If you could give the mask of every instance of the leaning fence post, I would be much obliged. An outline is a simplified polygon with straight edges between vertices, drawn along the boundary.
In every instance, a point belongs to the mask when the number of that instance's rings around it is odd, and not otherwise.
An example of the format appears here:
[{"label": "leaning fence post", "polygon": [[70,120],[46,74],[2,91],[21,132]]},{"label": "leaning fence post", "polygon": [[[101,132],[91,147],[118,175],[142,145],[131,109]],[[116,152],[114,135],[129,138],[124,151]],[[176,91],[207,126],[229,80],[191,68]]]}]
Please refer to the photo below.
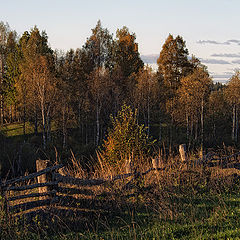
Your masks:
[{"label": "leaning fence post", "polygon": [[[49,168],[50,162],[49,160],[48,160],[36,160],[36,168],[37,172],[47,168],[48,166]],[[39,183],[46,183],[50,181],[51,181],[51,177],[49,173],[44,173],[46,174],[43,174],[37,177],[38,184]],[[50,190],[48,186],[44,186],[46,187],[39,187],[39,192],[40,194],[43,193],[49,192]],[[44,196],[38,198],[41,200],[47,199],[45,198],[47,197],[42,197]]]}]

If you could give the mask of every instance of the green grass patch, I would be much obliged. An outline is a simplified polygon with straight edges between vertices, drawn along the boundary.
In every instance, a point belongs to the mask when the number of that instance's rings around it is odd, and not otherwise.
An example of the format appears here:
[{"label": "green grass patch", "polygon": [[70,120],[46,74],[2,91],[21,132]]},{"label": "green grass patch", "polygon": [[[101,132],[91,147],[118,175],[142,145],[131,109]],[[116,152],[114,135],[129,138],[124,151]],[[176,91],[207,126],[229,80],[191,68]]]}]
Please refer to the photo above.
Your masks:
[{"label": "green grass patch", "polygon": [[[168,195],[169,199],[164,199],[165,202],[156,202],[156,205],[147,205],[144,201],[138,202],[133,205],[125,205],[129,207],[123,208],[121,213],[113,214],[103,217],[97,217],[86,223],[85,227],[81,228],[77,231],[70,230],[70,227],[64,230],[50,230],[39,224],[38,228],[33,231],[19,228],[17,234],[12,234],[10,238],[3,238],[6,239],[94,239],[117,239],[121,240],[128,239],[153,239],[151,240],[163,239],[240,239],[240,193],[237,191],[232,192],[212,193],[207,191],[203,193],[190,194],[176,192]],[[165,210],[161,210],[167,201],[169,208]]]},{"label": "green grass patch", "polygon": [[[6,124],[3,126],[1,130],[3,134],[7,137],[11,137],[16,136],[23,135],[23,123],[14,123],[10,124]],[[26,123],[25,127],[26,129],[26,134],[32,134],[34,131],[34,127],[31,123],[27,122]]]}]

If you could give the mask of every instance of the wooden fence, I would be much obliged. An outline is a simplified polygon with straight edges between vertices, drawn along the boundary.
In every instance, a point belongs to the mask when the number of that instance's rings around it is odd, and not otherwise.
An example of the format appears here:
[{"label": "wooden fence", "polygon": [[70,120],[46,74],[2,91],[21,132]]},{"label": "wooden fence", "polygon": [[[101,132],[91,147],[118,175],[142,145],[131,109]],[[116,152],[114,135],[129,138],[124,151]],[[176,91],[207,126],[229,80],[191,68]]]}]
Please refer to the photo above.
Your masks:
[{"label": "wooden fence", "polygon": [[[110,198],[111,192],[103,190],[113,188],[113,183],[116,181],[125,179],[127,181],[123,185],[122,189],[129,189],[134,181],[135,180],[144,176],[153,171],[167,171],[168,167],[160,168],[158,159],[153,159],[152,163],[153,167],[144,172],[133,172],[114,176],[110,176],[104,179],[93,179],[73,178],[75,177],[61,175],[58,171],[63,165],[48,166],[49,162],[45,160],[38,160],[36,164],[37,166],[37,172],[22,177],[1,182],[0,184],[1,190],[1,195],[4,200],[4,208],[7,214],[10,216],[26,215],[33,216],[43,211],[55,209],[60,209],[71,214],[75,211],[80,211],[88,214],[92,212],[102,212],[112,210],[116,207],[116,203]],[[195,160],[189,160],[186,154],[182,152],[181,156],[184,156],[183,162],[186,163],[187,167],[197,166],[203,164],[210,167],[219,166],[223,168],[235,168],[240,170],[240,165],[239,160],[240,152],[224,157],[216,157],[216,154],[212,153],[207,154],[203,158]],[[98,191],[99,186],[103,186],[100,192]]]}]

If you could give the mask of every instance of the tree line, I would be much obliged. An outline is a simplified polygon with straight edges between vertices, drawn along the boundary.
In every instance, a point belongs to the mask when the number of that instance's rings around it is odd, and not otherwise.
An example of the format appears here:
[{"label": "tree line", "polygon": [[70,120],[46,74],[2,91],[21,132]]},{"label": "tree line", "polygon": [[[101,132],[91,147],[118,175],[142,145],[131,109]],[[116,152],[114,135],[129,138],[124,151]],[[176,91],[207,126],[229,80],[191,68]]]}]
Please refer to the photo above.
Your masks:
[{"label": "tree line", "polygon": [[238,120],[240,101],[240,77],[239,72],[235,73],[226,85],[213,82],[206,67],[194,56],[190,56],[185,42],[181,36],[169,35],[162,47],[157,61],[158,71],[153,71],[150,66],[145,66],[140,56],[136,39],[136,35],[125,26],[117,30],[115,38],[99,21],[82,47],[65,52],[51,49],[46,32],[40,32],[37,27],[25,32],[20,36],[5,23],[0,22],[0,121],[1,127],[8,123],[19,122],[23,124],[23,135],[26,140],[26,124],[31,123],[34,128],[34,134],[41,137],[41,147],[45,149],[56,140],[63,150],[70,146],[72,142],[77,141],[82,145],[90,145],[99,146],[105,136],[110,123],[110,115],[115,116],[124,104],[135,109],[138,122],[147,126],[147,135],[153,135],[159,145],[164,144],[169,146],[181,142],[186,142],[190,148],[201,146],[216,146],[222,142],[231,143],[238,143]]}]

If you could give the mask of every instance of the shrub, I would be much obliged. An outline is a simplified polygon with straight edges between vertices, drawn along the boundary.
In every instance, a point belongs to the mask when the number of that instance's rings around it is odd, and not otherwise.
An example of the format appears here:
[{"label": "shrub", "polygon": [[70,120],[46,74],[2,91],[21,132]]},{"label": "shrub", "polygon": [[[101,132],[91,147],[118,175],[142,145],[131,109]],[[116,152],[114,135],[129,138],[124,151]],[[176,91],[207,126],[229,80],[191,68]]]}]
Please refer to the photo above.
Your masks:
[{"label": "shrub", "polygon": [[137,123],[137,109],[133,112],[130,106],[124,104],[121,109],[117,114],[115,118],[111,115],[112,128],[109,128],[107,138],[104,142],[103,146],[102,155],[105,161],[111,166],[116,167],[119,169],[124,165],[125,160],[130,158],[135,162],[133,164],[140,163],[142,159],[146,158],[154,142],[148,137],[147,132],[147,128]]}]

